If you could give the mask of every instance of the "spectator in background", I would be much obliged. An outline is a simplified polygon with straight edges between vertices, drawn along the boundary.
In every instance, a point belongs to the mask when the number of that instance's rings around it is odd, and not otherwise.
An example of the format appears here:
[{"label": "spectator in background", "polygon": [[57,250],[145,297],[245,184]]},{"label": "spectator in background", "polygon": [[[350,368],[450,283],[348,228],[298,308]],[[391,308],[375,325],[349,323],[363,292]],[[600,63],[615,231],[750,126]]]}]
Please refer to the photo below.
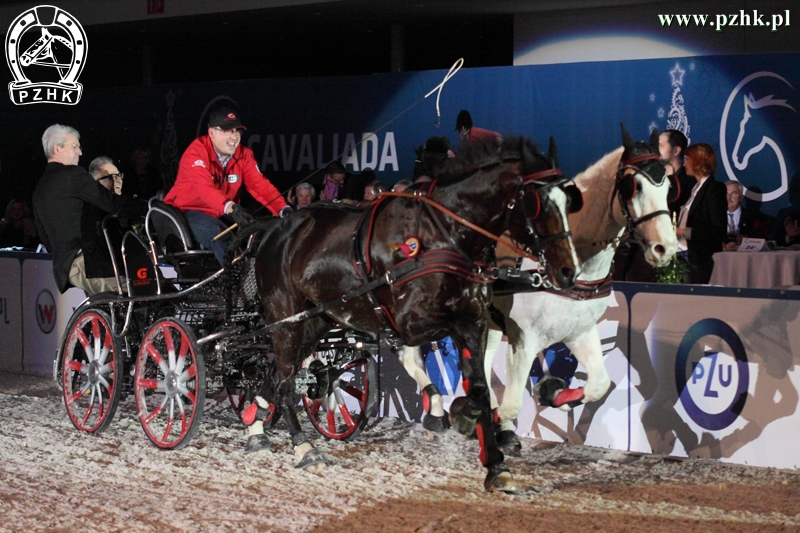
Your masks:
[{"label": "spectator in background", "polygon": [[287,201],[293,208],[297,210],[308,207],[314,200],[316,191],[313,185],[305,182],[299,184],[294,188],[296,195],[290,190],[287,196]]},{"label": "spectator in background", "polygon": [[391,190],[394,192],[403,192],[414,184],[411,180],[404,179],[396,182],[393,186]]},{"label": "spectator in background", "polygon": [[[747,237],[768,239],[774,222],[774,218],[762,212],[762,205],[761,196],[763,192],[761,188],[757,186],[752,186],[747,188],[751,196],[743,196],[742,201],[742,206],[743,212],[747,214],[752,221],[752,226],[750,232]],[[753,196],[757,196],[759,199],[754,199]]]},{"label": "spectator in background", "polygon": [[496,132],[473,126],[471,114],[466,110],[461,110],[457,118],[456,126],[455,130],[457,131],[459,138],[461,142],[474,141],[489,141],[493,140],[498,142],[502,142],[502,136]]},{"label": "spectator in background", "polygon": [[323,181],[322,188],[320,192],[320,200],[327,201],[339,201],[343,200],[344,184],[346,177],[345,167],[338,161],[333,161],[326,166]]},{"label": "spectator in background", "polygon": [[43,243],[53,255],[53,271],[58,290],[63,293],[71,286],[80,287],[90,295],[100,292],[117,290],[118,285],[115,277],[92,278],[87,272],[82,249],[83,241],[83,208],[87,203],[98,208],[103,214],[109,213],[127,218],[142,216],[146,213],[146,204],[113,194],[96,182],[86,170],[77,165],[82,154],[79,133],[69,126],[54,124],[45,131],[42,138],[43,149],[48,162],[45,171],[33,194],[33,207],[38,233]]},{"label": "spectator in background", "polygon": [[111,158],[105,156],[101,156],[94,159],[90,164],[88,170],[92,177],[105,188],[117,195],[121,195],[123,187],[123,175],[114,164]]},{"label": "spectator in background", "polygon": [[776,245],[780,247],[785,247],[800,243],[800,238],[797,233],[797,221],[800,220],[800,172],[794,174],[789,184],[788,196],[791,205],[780,210],[777,215],[772,228],[769,238],[775,241]]},{"label": "spectator in background", "polygon": [[744,189],[741,183],[734,180],[730,180],[725,183],[727,190],[727,234],[725,240],[724,248],[729,250],[736,249],[741,242],[743,237],[750,237],[752,232],[752,220],[747,212],[742,209],[741,204]]},{"label": "spectator in background", "polygon": [[686,204],[681,208],[676,233],[679,240],[679,250],[686,250],[685,259],[686,266],[683,283],[708,284],[714,265],[713,254],[722,250],[723,243],[727,232],[726,214],[727,208],[726,187],[712,176],[716,172],[717,160],[713,147],[705,143],[697,143],[686,148],[685,165],[687,175],[695,178],[696,183]]},{"label": "spectator in background", "polygon": [[38,247],[39,241],[32,213],[26,202],[18,198],[14,198],[9,203],[5,211],[5,215],[0,224],[0,248],[19,247],[30,250],[34,250]]},{"label": "spectator in background", "polygon": [[380,194],[386,190],[385,184],[379,180],[374,180],[364,187],[364,193],[363,198],[361,202],[359,202],[359,206],[363,207],[367,205],[377,198]]},{"label": "spectator in background", "polygon": [[686,136],[681,131],[675,130],[666,130],[659,135],[659,152],[662,162],[667,168],[667,174],[675,177],[680,186],[680,196],[668,205],[671,213],[677,213],[680,209],[688,200],[697,181],[692,177],[687,175],[683,162],[688,143]]},{"label": "spectator in background", "polygon": [[164,188],[163,182],[158,172],[151,163],[152,153],[150,149],[142,147],[138,147],[133,152],[131,156],[130,169],[126,175],[126,179],[122,188],[122,194],[131,197],[146,201],[155,196],[158,191]]}]

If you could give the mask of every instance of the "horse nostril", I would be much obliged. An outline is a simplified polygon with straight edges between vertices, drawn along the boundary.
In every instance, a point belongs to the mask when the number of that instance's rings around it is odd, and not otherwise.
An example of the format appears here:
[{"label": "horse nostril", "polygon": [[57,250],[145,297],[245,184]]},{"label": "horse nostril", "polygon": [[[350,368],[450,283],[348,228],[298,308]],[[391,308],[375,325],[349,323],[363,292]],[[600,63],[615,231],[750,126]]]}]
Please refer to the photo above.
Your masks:
[{"label": "horse nostril", "polygon": [[570,267],[565,266],[561,268],[560,272],[563,280],[566,281],[570,281],[574,279],[575,273],[574,269]]},{"label": "horse nostril", "polygon": [[658,256],[662,256],[666,255],[666,250],[663,244],[656,244],[653,248],[654,253]]}]

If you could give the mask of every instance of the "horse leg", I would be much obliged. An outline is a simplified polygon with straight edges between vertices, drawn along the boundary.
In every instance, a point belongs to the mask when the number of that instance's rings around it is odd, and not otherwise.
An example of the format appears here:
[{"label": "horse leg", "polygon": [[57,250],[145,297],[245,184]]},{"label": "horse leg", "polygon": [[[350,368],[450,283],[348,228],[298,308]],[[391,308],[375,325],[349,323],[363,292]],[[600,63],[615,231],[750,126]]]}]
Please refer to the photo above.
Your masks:
[{"label": "horse leg", "polygon": [[[604,396],[610,387],[611,381],[603,360],[603,355],[598,327],[594,324],[591,328],[575,339],[565,342],[565,344],[575,356],[579,363],[583,365],[587,372],[587,381],[583,388],[582,404],[598,400]],[[562,410],[569,410],[562,406]]]},{"label": "horse leg", "polygon": [[398,352],[398,356],[404,367],[409,374],[416,382],[422,393],[423,407],[426,414],[421,423],[426,430],[436,433],[442,433],[450,427],[443,408],[442,395],[436,386],[431,381],[426,371],[419,346],[404,346]]},{"label": "horse leg", "polygon": [[[506,322],[506,330],[508,338],[508,346],[506,354],[506,380],[503,400],[498,409],[498,416],[499,422],[497,430],[498,445],[505,454],[519,456],[521,451],[521,444],[517,436],[512,421],[517,418],[522,407],[522,403],[532,364],[537,351],[533,342],[528,343],[525,334],[516,322],[508,316]],[[490,374],[491,368],[487,369],[487,380]],[[530,348],[526,345],[531,344]]]},{"label": "horse leg", "polygon": [[494,430],[496,412],[492,410],[488,384],[485,372],[484,360],[487,326],[479,323],[463,332],[463,336],[454,337],[458,344],[463,378],[462,384],[467,396],[455,399],[451,407],[450,418],[473,419],[476,423],[475,428],[480,448],[480,460],[488,472],[484,484],[486,491],[515,491],[516,487],[512,476],[504,461],[504,455],[497,445]]},{"label": "horse leg", "polygon": [[272,339],[275,347],[277,376],[278,381],[276,402],[288,426],[290,433],[295,456],[297,460],[295,467],[311,470],[323,469],[333,463],[323,452],[313,447],[302,429],[294,408],[295,394],[295,380],[300,362],[312,352],[320,333],[326,331],[328,326],[319,319],[310,319],[300,324],[289,325],[277,330]]}]

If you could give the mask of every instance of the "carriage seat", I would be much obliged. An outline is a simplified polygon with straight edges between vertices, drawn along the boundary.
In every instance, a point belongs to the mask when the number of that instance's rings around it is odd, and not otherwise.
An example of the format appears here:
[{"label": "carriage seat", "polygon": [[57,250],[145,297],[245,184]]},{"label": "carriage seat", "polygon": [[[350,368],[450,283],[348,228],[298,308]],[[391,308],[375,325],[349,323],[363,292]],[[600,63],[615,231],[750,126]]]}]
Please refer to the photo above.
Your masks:
[{"label": "carriage seat", "polygon": [[148,212],[146,216],[145,225],[148,238],[156,244],[158,259],[179,258],[183,259],[193,255],[206,256],[213,256],[213,252],[202,247],[194,238],[183,214],[179,209],[164,202],[157,196],[150,199]]}]

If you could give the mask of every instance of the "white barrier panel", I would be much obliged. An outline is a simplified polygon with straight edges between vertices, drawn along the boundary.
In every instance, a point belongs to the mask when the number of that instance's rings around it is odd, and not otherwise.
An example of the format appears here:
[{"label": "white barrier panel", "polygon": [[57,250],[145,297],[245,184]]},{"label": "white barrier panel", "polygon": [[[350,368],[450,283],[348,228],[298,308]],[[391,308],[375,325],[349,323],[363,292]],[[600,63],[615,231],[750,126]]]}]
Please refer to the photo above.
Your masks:
[{"label": "white barrier panel", "polygon": [[734,463],[795,469],[800,463],[800,414],[798,410],[800,383],[800,302],[796,299],[770,299],[638,293],[632,299],[631,358],[632,374],[639,385],[631,391],[631,450],[694,457],[715,458]]},{"label": "white barrier panel", "polygon": [[20,260],[13,254],[9,254],[0,258],[0,370],[18,373],[22,372],[22,316],[20,306],[21,290],[21,273]]},{"label": "white barrier panel", "polygon": [[22,372],[28,374],[51,375],[56,353],[61,336],[73,311],[85,298],[84,291],[72,288],[62,295],[56,287],[52,271],[52,259],[31,256],[22,262],[22,336],[23,340],[22,359]]}]

